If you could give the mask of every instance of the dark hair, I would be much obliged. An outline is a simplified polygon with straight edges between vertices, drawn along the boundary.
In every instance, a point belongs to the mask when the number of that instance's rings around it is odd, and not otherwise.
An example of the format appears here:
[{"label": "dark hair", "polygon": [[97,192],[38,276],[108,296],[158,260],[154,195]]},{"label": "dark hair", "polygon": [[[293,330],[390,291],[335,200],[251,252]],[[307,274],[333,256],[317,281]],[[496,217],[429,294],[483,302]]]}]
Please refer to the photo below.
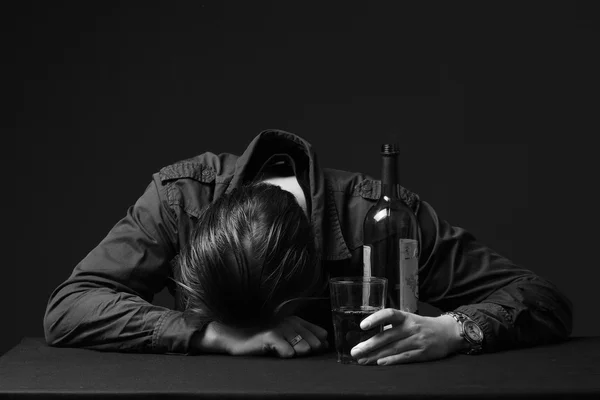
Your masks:
[{"label": "dark hair", "polygon": [[297,297],[310,296],[319,284],[319,272],[310,222],[293,195],[275,185],[259,182],[238,187],[220,197],[204,210],[190,236],[189,243],[183,248],[176,265],[175,281],[181,289],[180,299],[186,321],[207,320],[220,322],[230,326],[247,327],[273,322],[277,316],[278,306],[287,300]]}]

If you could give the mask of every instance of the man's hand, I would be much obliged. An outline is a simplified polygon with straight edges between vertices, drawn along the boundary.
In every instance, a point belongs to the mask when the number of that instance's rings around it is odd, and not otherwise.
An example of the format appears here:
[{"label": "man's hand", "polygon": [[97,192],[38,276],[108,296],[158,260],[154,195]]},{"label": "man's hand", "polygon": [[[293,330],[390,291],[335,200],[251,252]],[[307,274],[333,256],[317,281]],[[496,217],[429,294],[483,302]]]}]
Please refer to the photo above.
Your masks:
[{"label": "man's hand", "polygon": [[[201,340],[201,351],[225,353],[232,355],[273,355],[283,358],[288,358],[296,356],[303,356],[327,349],[329,345],[327,341],[327,330],[295,316],[285,317],[281,322],[266,330],[245,330],[237,329],[213,322],[208,325]],[[299,334],[303,339],[293,346],[289,342]]]},{"label": "man's hand", "polygon": [[388,308],[376,312],[363,320],[360,325],[361,329],[365,330],[377,325],[392,325],[392,327],[355,346],[351,351],[351,355],[358,360],[360,364],[376,363],[380,365],[428,361],[443,358],[457,351],[464,345],[463,340],[460,336],[458,324],[451,316],[427,317],[401,311],[396,309]]}]

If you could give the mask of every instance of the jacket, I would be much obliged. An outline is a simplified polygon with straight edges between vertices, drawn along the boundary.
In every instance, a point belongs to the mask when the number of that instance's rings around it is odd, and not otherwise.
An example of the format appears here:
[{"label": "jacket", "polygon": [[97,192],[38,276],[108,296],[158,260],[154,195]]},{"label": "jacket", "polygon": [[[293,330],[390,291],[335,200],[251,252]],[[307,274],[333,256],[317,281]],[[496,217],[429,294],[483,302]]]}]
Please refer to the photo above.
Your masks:
[{"label": "jacket", "polygon": [[[179,306],[171,309],[152,304],[153,297],[166,286],[174,297],[178,291],[173,282],[173,263],[203,209],[216,199],[252,178],[266,161],[275,155],[283,155],[293,160],[298,178],[307,197],[310,220],[324,278],[345,275],[362,275],[362,223],[367,212],[380,196],[381,182],[365,174],[322,168],[310,143],[296,135],[278,130],[266,130],[255,137],[242,155],[204,153],[163,168],[153,175],[147,189],[101,242],[75,267],[70,276],[51,293],[44,318],[44,327],[47,343],[53,346],[82,347],[100,350],[185,354],[193,354],[192,337],[206,326],[191,326],[186,323]],[[491,250],[462,228],[453,226],[438,216],[431,205],[406,188],[401,188],[401,199],[415,211],[419,227],[420,252],[419,265],[419,299],[444,311],[458,311],[466,314],[478,323],[485,335],[484,351],[489,352],[562,340],[570,335],[572,327],[572,304],[552,283]],[[331,315],[328,302],[315,302],[300,311],[299,315],[326,328],[332,337]]]}]

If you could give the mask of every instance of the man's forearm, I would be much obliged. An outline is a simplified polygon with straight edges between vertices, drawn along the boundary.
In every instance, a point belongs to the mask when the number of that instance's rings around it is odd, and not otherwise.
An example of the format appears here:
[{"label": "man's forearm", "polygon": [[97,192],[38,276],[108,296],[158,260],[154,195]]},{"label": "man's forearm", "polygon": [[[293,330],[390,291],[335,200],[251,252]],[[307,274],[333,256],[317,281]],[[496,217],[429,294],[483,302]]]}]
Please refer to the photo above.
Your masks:
[{"label": "man's forearm", "polygon": [[485,334],[484,345],[484,351],[496,351],[516,347],[527,346],[555,342],[567,339],[571,333],[572,325],[572,303],[550,283],[536,276],[532,276],[518,280],[496,292],[481,303],[461,306],[456,310],[467,314],[479,324]]},{"label": "man's forearm", "polygon": [[101,287],[90,289],[77,282],[61,285],[50,298],[44,318],[45,339],[49,345],[60,347],[82,347],[99,350],[127,352],[184,353],[188,351],[188,342],[193,330],[185,325],[178,312],[148,303],[135,295],[127,293],[118,293],[110,289]]}]

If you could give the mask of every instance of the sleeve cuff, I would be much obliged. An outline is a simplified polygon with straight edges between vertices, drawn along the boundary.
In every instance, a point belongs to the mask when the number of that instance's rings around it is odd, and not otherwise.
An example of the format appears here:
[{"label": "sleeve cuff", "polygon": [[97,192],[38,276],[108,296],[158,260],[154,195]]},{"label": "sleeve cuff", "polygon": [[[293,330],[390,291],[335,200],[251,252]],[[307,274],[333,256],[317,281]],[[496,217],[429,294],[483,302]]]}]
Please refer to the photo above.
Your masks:
[{"label": "sleeve cuff", "polygon": [[503,335],[502,332],[508,332],[512,327],[512,322],[510,316],[502,306],[494,303],[482,303],[478,304],[460,306],[454,311],[463,313],[468,316],[477,323],[482,330],[484,334],[483,348],[484,352],[493,352],[499,350],[507,345],[508,335]]},{"label": "sleeve cuff", "polygon": [[152,337],[152,350],[156,353],[183,355],[194,355],[192,343],[192,338],[194,334],[202,330],[205,324],[201,326],[192,327],[184,320],[182,311],[169,310],[162,315],[158,320],[154,329]]}]

